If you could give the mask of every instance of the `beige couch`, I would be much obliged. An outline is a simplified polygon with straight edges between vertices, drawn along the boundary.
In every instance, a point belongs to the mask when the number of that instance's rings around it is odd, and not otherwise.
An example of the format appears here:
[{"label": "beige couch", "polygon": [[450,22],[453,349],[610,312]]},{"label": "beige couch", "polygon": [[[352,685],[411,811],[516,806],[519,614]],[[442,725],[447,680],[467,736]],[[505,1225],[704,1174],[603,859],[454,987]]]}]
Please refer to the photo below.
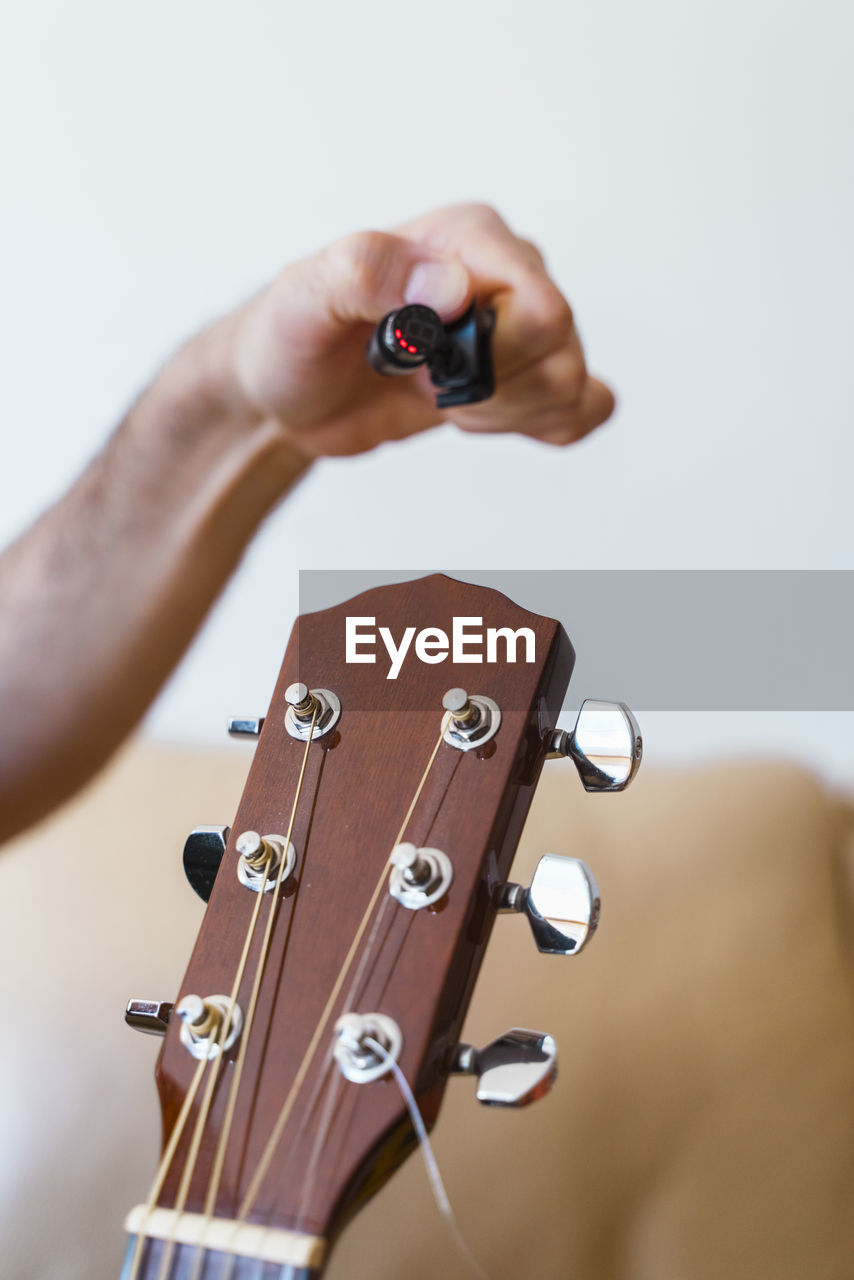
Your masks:
[{"label": "beige couch", "polygon": [[[854,1031],[850,809],[805,773],[786,765],[745,763],[693,772],[658,774],[648,765],[626,796],[587,796],[563,764],[548,765],[514,870],[523,879],[544,850],[583,856],[597,874],[603,893],[603,923],[589,951],[573,961],[538,956],[521,919],[499,919],[468,1021],[466,1038],[478,1044],[515,1023],[551,1031],[561,1047],[561,1077],[549,1098],[520,1112],[479,1108],[470,1081],[452,1080],[434,1146],[463,1231],[494,1280],[722,1280],[849,1280],[854,1273]],[[126,1030],[121,1014],[128,995],[172,998],[203,910],[182,877],[181,850],[186,830],[200,822],[231,821],[249,762],[244,750],[184,752],[137,743],[82,798],[0,857],[0,972],[3,988],[0,1184],[3,1280],[117,1280],[123,1252],[123,1212],[143,1197],[159,1151],[159,1114],[151,1075],[158,1042]],[[344,1234],[328,1274],[334,1280],[468,1276],[432,1202],[417,1155]]]}]

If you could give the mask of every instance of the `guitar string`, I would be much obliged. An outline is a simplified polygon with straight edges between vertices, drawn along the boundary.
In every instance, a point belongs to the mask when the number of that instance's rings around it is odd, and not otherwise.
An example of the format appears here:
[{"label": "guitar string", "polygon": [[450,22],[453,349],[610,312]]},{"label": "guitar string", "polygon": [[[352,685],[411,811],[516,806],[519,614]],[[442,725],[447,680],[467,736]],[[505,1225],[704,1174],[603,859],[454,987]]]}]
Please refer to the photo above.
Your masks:
[{"label": "guitar string", "polygon": [[399,1065],[385,1047],[371,1037],[366,1037],[365,1043],[386,1062],[397,1083],[406,1105],[419,1142],[429,1181],[437,1206],[459,1251],[473,1272],[481,1280],[489,1280],[488,1275],[476,1258],[462,1233],[453,1211],[436,1159],[423,1117],[412,1089]]},{"label": "guitar string", "polygon": [[[263,894],[259,892],[253,908],[226,1013],[222,1020],[215,1042],[218,1051],[213,1058],[202,1058],[159,1167],[147,1199],[127,1280],[137,1280],[144,1245],[146,1241],[145,1228],[161,1191],[206,1066],[213,1064],[209,1083],[206,1089],[207,1107],[203,1107],[197,1120],[193,1140],[196,1150],[192,1160],[194,1165],[212,1095],[214,1083],[224,1056],[223,1045],[227,1037],[260,911]],[[174,1244],[174,1231],[178,1226],[175,1218],[157,1280],[166,1280]],[[312,739],[309,735],[304,753],[292,813],[292,821],[304,777],[305,767]],[[313,731],[316,707],[310,724]],[[184,1199],[189,1185],[187,1177]],[[183,1208],[183,1202],[178,1212],[179,1217]]]},{"label": "guitar string", "polygon": [[[354,997],[370,958],[385,913],[390,907],[393,900],[390,894],[385,896],[365,948],[357,971],[343,1004],[344,1011],[348,1011],[354,1007]],[[458,753],[449,778],[446,782],[444,791],[426,829],[424,840],[425,844],[429,838],[445,799],[448,789],[462,758],[462,754]],[[411,924],[415,913],[405,912],[407,930]],[[371,974],[379,959],[379,952],[374,959]],[[367,986],[370,976],[366,976],[363,991]],[[387,981],[390,976],[392,967],[388,966]]]},{"label": "guitar string", "polygon": [[[344,1011],[352,1009],[355,993],[370,957],[384,915],[393,900],[389,894],[384,899],[365,948],[357,971],[343,1005]],[[450,776],[447,780],[441,797],[426,829],[424,842],[428,841],[445,799],[447,792],[462,758],[462,753],[457,753]],[[414,913],[405,911],[404,915],[409,917],[407,925],[411,924]],[[379,958],[378,954],[374,960],[374,967]],[[370,979],[366,978],[365,987]]]},{"label": "guitar string", "polygon": [[[250,947],[260,906],[260,900],[255,904],[247,930],[242,952],[227,1009],[213,1044],[219,1050],[214,1057],[204,1057],[198,1065],[193,1083],[193,1098],[208,1066],[223,1059],[222,1045],[228,1037],[228,1029],[237,1000],[237,993]],[[137,1280],[138,1269],[142,1260],[142,1248],[147,1238],[145,1229],[172,1163],[181,1133],[177,1133],[166,1149],[145,1204],[145,1210],[137,1237],[137,1246],[134,1251],[128,1280]],[[173,1236],[171,1234],[164,1253],[164,1259],[172,1257]],[[182,1110],[182,1131],[189,1112],[189,1107],[185,1101]]]},{"label": "guitar string", "polygon": [[394,848],[400,843],[443,741],[452,714],[448,712],[443,715],[440,732],[369,902],[290,1089],[281,1109],[252,1179],[239,1209],[232,1233],[232,1237],[251,1211],[298,1095],[315,1055],[317,1049],[386,880]]},{"label": "guitar string", "polygon": [[159,1166],[149,1194],[144,1206],[143,1218],[138,1231],[127,1280],[136,1280],[143,1250],[148,1237],[143,1232],[161,1189],[182,1133],[207,1063],[203,1058],[198,1064]]},{"label": "guitar string", "polygon": [[[310,1190],[313,1186],[317,1163],[333,1117],[331,1111],[332,1103],[327,1099],[319,1128],[322,1137],[313,1144],[311,1155],[303,1175],[303,1182],[294,1230],[298,1233],[302,1229]],[[293,1151],[298,1151],[308,1125],[312,1118],[323,1090],[329,1083],[330,1071],[335,1063],[331,1044],[328,1049],[291,1145]],[[353,993],[359,982],[389,901],[387,896],[382,903],[367,943],[357,972],[344,1003],[345,1010],[351,1007]],[[225,1263],[217,1280],[229,1280],[233,1264]],[[275,1208],[275,1200],[268,1211],[265,1232],[272,1228],[271,1221]],[[343,1077],[336,1071],[330,1096],[334,1098],[338,1083]]]},{"label": "guitar string", "polygon": [[[330,1070],[335,1062],[331,1045],[319,1072],[307,1104],[303,1111],[297,1131],[292,1142],[292,1150],[297,1151],[325,1086],[328,1082]],[[351,1008],[353,994],[361,978],[375,941],[384,915],[388,908],[390,898],[386,895],[380,906],[355,976],[345,999],[344,1008]],[[236,1259],[234,1254],[226,1254],[217,1280],[230,1280]],[[302,1192],[295,1230],[299,1231],[303,1222],[306,1198]],[[267,1232],[272,1226],[271,1219],[275,1209],[275,1201],[268,1211],[264,1228]],[[321,1144],[314,1144],[311,1166],[319,1156]],[[313,1175],[311,1167],[305,1170],[304,1180]]]},{"label": "guitar string", "polygon": [[[393,901],[390,895],[385,895],[376,916],[356,972],[342,1005],[345,1012],[353,1009],[357,989],[366,990],[394,924],[401,919],[401,914],[396,913],[377,953],[372,955],[384,917]],[[335,1061],[330,1047],[291,1145],[293,1151],[298,1151],[305,1130],[315,1109],[320,1093],[327,1083],[329,1071]],[[317,1164],[329,1125],[324,1127],[323,1142],[315,1142],[309,1163],[304,1173],[302,1190],[294,1230],[300,1232],[303,1226],[309,1198],[308,1188],[313,1182]],[[446,782],[442,796],[426,828],[424,843],[429,839],[451,782],[462,757],[458,755],[450,777]],[[416,913],[403,911],[404,927],[397,945],[398,956]],[[271,1220],[275,1207],[275,1202],[268,1211],[266,1229],[270,1230]],[[393,963],[387,967],[386,986],[393,967]],[[373,958],[369,975],[364,971]],[[218,1279],[227,1280],[229,1270]],[[342,1077],[336,1073],[337,1081]]]},{"label": "guitar string", "polygon": [[[395,925],[402,922],[403,926],[396,944],[396,957],[400,953],[414,918],[414,912],[395,913],[378,951],[372,954],[385,915],[393,900],[387,895],[383,899],[361,957],[358,969],[341,1006],[346,1010],[354,1008],[355,993],[360,989],[366,991]],[[335,1072],[309,1158],[303,1174],[303,1182],[294,1230],[299,1233],[302,1229],[315,1181],[320,1155],[327,1141],[329,1131],[335,1118],[335,1099],[342,1082],[341,1072]],[[433,1194],[446,1219],[453,1216],[426,1130],[419,1111],[420,1124],[413,1122],[417,1137],[425,1144],[422,1149]],[[329,1071],[335,1065],[331,1044],[292,1141],[292,1150],[298,1151],[306,1129],[311,1120],[322,1092],[329,1082]],[[483,1280],[487,1280],[464,1241],[455,1222],[449,1222],[455,1240],[467,1262],[473,1266]],[[428,841],[444,801],[445,795],[459,763],[458,758],[438,806],[429,823],[422,842]],[[298,1280],[299,1269],[289,1265],[278,1280]],[[260,1257],[254,1280],[263,1280],[265,1261]],[[396,963],[393,959],[386,967],[387,971],[382,990],[387,986]],[[271,1229],[272,1205],[265,1230]],[[342,1098],[338,1108],[339,1115],[344,1102]],[[370,962],[370,973],[364,973]],[[219,1280],[227,1280],[221,1273]],[[351,1109],[351,1122],[355,1112]],[[412,1105],[417,1106],[413,1096]]]},{"label": "guitar string", "polygon": [[[314,1142],[309,1160],[303,1173],[302,1187],[294,1230],[299,1233],[303,1227],[310,1193],[314,1183],[317,1163],[326,1140],[332,1119],[331,1104],[327,1098],[319,1129],[320,1137]],[[330,1045],[295,1134],[292,1140],[291,1150],[298,1151],[308,1125],[311,1120],[322,1092],[330,1084],[330,1072],[334,1065],[334,1054]],[[351,1009],[353,994],[359,983],[383,918],[388,906],[389,898],[385,897],[377,914],[356,975],[343,1003],[343,1008]],[[333,1087],[329,1096],[333,1097],[342,1078],[337,1070],[332,1078]],[[265,1230],[270,1230],[272,1226],[271,1220],[275,1210],[275,1201],[268,1211]],[[220,1274],[219,1280],[227,1280],[230,1270]]]},{"label": "guitar string", "polygon": [[[333,1059],[332,1048],[330,1046],[306,1107],[303,1112],[298,1129],[293,1141],[293,1149],[297,1150],[308,1125],[312,1118],[326,1080],[328,1069]],[[219,1274],[219,1280],[226,1280],[230,1275],[234,1259],[225,1259]],[[268,1217],[268,1221],[264,1226],[264,1231],[269,1231],[272,1225]],[[261,1261],[266,1265],[263,1257]]]},{"label": "guitar string", "polygon": [[[316,1141],[305,1174],[294,1228],[298,1233],[303,1229],[312,1191],[316,1180],[317,1165],[327,1140],[333,1117],[331,1113],[321,1141]],[[341,1007],[348,1012],[354,1008],[354,996],[359,989],[368,958],[377,936],[384,915],[392,898],[386,894],[376,918],[375,925],[366,947],[362,964]],[[363,991],[371,978],[395,923],[399,922],[399,916],[395,915],[392,920],[370,968],[370,974],[365,977]],[[351,1095],[352,1104],[349,1118],[340,1136],[339,1145],[343,1147],[350,1125],[355,1117],[356,1095]],[[328,1086],[328,1075],[335,1062],[331,1047],[324,1069],[324,1076],[319,1080],[319,1084]],[[341,1072],[336,1069],[329,1093],[332,1097],[339,1087],[343,1077]],[[411,918],[403,922],[402,936],[397,949],[398,955],[404,938],[412,922]]]},{"label": "guitar string", "polygon": [[[190,1184],[195,1167],[217,1080],[224,1051],[223,1030],[226,1038],[230,1019],[223,1018],[215,1043],[218,1049],[215,1057],[211,1059],[204,1092],[191,1139],[190,1148],[183,1168],[173,1209],[174,1215],[157,1272],[157,1280],[167,1280],[171,1272],[179,1218],[183,1215]],[[233,1004],[229,1004],[229,1011],[233,1010]]]},{"label": "guitar string", "polygon": [[[317,1165],[326,1142],[333,1117],[328,1101],[324,1112],[327,1122],[322,1132],[322,1139],[315,1141],[304,1174],[294,1230],[299,1233],[303,1227],[311,1192],[315,1184]],[[383,899],[361,959],[360,965],[342,1005],[344,1011],[352,1010],[354,993],[360,984],[367,962],[376,940],[382,920],[388,908],[390,896],[386,895]],[[334,1097],[343,1078],[339,1070],[333,1070],[335,1066],[334,1055],[330,1045],[325,1062],[319,1074],[314,1093],[318,1098],[324,1088],[328,1088],[329,1098]],[[296,1143],[301,1139],[305,1124],[303,1120],[294,1141],[294,1150],[298,1150]],[[334,1072],[330,1088],[330,1072]]]},{"label": "guitar string", "polygon": [[[420,1108],[402,1069],[385,1047],[368,1036],[365,1043],[384,1059],[399,1088],[408,1111],[422,1152],[429,1184],[438,1208],[457,1248],[466,1263],[479,1280],[489,1280],[462,1233],[450,1202]],[[332,1080],[306,1168],[295,1230],[300,1231],[315,1182],[319,1159],[333,1121],[336,1096],[344,1077],[336,1071]],[[331,1047],[294,1141],[294,1150],[298,1150],[301,1139],[333,1062]],[[266,1263],[262,1256],[257,1261],[254,1280],[263,1280]],[[404,932],[408,931],[412,920],[406,920]],[[351,994],[359,982],[353,980]],[[382,910],[377,918],[377,923],[382,919]]]},{"label": "guitar string", "polygon": [[314,1188],[321,1153],[326,1143],[333,1119],[335,1104],[344,1079],[340,1072],[335,1071],[333,1081],[327,1091],[327,1095],[306,1169],[299,1208],[296,1230],[299,1230],[306,1207]]},{"label": "guitar string", "polygon": [[[301,1118],[300,1125],[294,1140],[295,1150],[301,1141],[307,1126],[311,1119],[320,1096],[326,1078],[325,1074],[332,1061],[332,1051],[330,1047],[306,1108]],[[223,1261],[219,1273],[218,1280],[229,1280],[234,1266],[237,1260],[236,1256],[225,1253],[223,1257]],[[271,1229],[272,1224],[268,1221],[263,1228],[265,1232]],[[288,1275],[294,1270],[292,1264],[287,1264]],[[264,1267],[268,1264],[266,1260],[262,1257],[258,1259]],[[204,1265],[209,1260],[209,1256],[204,1259]]]},{"label": "guitar string", "polygon": [[209,1059],[210,1067],[204,1093],[191,1140],[190,1150],[186,1159],[173,1209],[175,1215],[160,1263],[157,1280],[168,1280],[171,1267],[178,1221],[183,1213],[219,1073],[224,1057],[224,1045],[233,1013],[260,911],[262,898],[260,892],[254,906],[240,961],[229,1000],[227,1015],[223,1017],[215,1041],[216,1053]]},{"label": "guitar string", "polygon": [[[385,991],[396,963],[417,913],[405,910],[395,913],[376,953],[372,955],[385,915],[395,901],[388,893],[383,899],[361,958],[359,966],[342,1005],[344,1011],[354,1010],[363,998],[372,979],[387,942],[392,936],[395,924],[403,923],[396,945],[395,955],[386,966],[386,977],[380,995]],[[463,756],[459,752],[450,775],[446,781],[443,793],[427,826],[421,843],[426,844],[429,840],[445,799],[447,791]],[[299,1205],[295,1229],[298,1233],[303,1227],[309,1197],[306,1191],[309,1175],[307,1170]],[[294,1150],[298,1149],[298,1144],[305,1124],[304,1120],[294,1141]],[[316,1146],[312,1156],[315,1163],[319,1157],[320,1147]],[[330,1048],[326,1066],[333,1062],[333,1056]],[[340,1139],[343,1146],[347,1129]],[[318,1087],[324,1083],[321,1076],[318,1081]],[[315,1095],[320,1090],[316,1086]]]},{"label": "guitar string", "polygon": [[[189,1280],[199,1280],[205,1254],[207,1230],[213,1217],[240,1085],[262,980],[269,951],[286,861],[305,775],[318,708],[315,704],[310,724],[286,834],[284,838],[284,847],[274,886],[270,893],[270,900],[265,930],[241,1033],[239,1046],[228,1094],[225,1110],[203,1208],[203,1217],[200,1242]],[[259,889],[258,899],[263,898],[263,892]]]},{"label": "guitar string", "polygon": [[[210,1072],[195,1127],[192,1141],[173,1208],[175,1214],[169,1239],[159,1268],[157,1280],[168,1280],[171,1270],[175,1236],[186,1202],[195,1169],[224,1055],[223,1043],[242,980],[246,957],[245,955],[232,992],[229,1016],[223,1020],[218,1040],[219,1050]],[[292,831],[303,782],[309,749],[312,739],[310,732],[304,751],[282,858],[279,865],[275,889],[271,894],[267,924],[253,983],[253,1002],[247,1008],[247,1020],[250,1012],[254,1015],[254,1000],[265,962],[270,936],[272,919],[275,913],[285,862],[285,857]],[[253,938],[264,895],[259,887],[249,937]],[[200,1268],[205,1248],[204,1235],[196,1251],[194,1276]],[[248,1041],[250,1026],[245,1023],[241,1033],[238,1058]],[[316,707],[311,722],[312,732],[316,713]],[[265,882],[267,864],[263,868]],[[207,1214],[207,1199],[204,1208]]]},{"label": "guitar string", "polygon": [[[335,1062],[331,1044],[318,1074],[307,1104],[303,1111],[299,1125],[292,1141],[292,1150],[297,1151],[315,1111],[321,1095],[329,1080],[330,1071]],[[389,901],[387,896],[381,904],[356,976],[349,990],[344,1007],[349,1009],[354,990],[361,976]],[[302,1225],[305,1209],[305,1182],[313,1176],[314,1166],[319,1156],[322,1144],[315,1142],[309,1164],[304,1172],[303,1189],[294,1230],[299,1231]],[[236,1259],[234,1255],[229,1254],[224,1257],[218,1280],[230,1280]],[[272,1227],[271,1219],[275,1209],[275,1200],[268,1211],[264,1230],[269,1231]],[[325,1140],[327,1127],[322,1124]],[[341,1080],[340,1073],[336,1073],[337,1080]]]}]

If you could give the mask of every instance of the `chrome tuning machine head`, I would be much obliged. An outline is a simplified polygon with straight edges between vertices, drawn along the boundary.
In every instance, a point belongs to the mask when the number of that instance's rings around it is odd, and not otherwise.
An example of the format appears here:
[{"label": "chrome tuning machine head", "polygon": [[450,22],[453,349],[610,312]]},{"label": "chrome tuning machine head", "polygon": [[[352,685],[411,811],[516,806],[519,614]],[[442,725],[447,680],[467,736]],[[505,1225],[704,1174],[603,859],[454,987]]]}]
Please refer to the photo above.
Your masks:
[{"label": "chrome tuning machine head", "polygon": [[307,685],[301,682],[294,682],[285,690],[285,699],[288,705],[285,716],[285,727],[289,735],[298,740],[305,741],[317,739],[324,736],[337,724],[341,714],[341,704],[337,696],[330,690],[321,688],[309,689]]},{"label": "chrome tuning machine head", "polygon": [[540,858],[529,888],[509,882],[500,888],[497,908],[500,913],[519,912],[527,916],[538,951],[545,954],[574,955],[581,951],[593,935],[598,924],[601,908],[600,893],[594,877],[584,862],[571,858],[548,854]]},{"label": "chrome tuning machine head", "polygon": [[462,751],[470,751],[483,746],[496,735],[501,723],[501,712],[496,702],[485,694],[470,695],[463,689],[456,687],[448,690],[443,697],[443,707],[447,715],[447,724],[443,741]]},{"label": "chrome tuning machine head", "polygon": [[237,738],[258,738],[263,728],[265,717],[229,717],[227,723],[227,729],[229,736]]},{"label": "chrome tuning machine head", "polygon": [[215,879],[224,855],[230,834],[230,826],[201,826],[194,829],[187,838],[183,852],[183,866],[188,881],[193,889],[205,903],[209,901]]},{"label": "chrome tuning machine head", "polygon": [[161,1036],[166,1034],[174,1006],[172,1002],[132,999],[127,1002],[124,1017],[126,1024],[133,1029],[146,1034]]},{"label": "chrome tuning machine head", "polygon": [[453,866],[447,855],[439,849],[420,848],[408,841],[397,845],[392,852],[389,893],[402,905],[412,910],[416,910],[432,905],[444,897],[453,879]]},{"label": "chrome tuning machine head", "polygon": [[572,733],[561,730],[550,730],[548,758],[570,757],[575,764],[585,790],[589,792],[611,792],[624,790],[632,782],[642,760],[642,739],[639,727],[630,709],[623,703],[588,699],[582,704]]},{"label": "chrome tuning machine head", "polygon": [[544,1033],[514,1027],[480,1050],[465,1044],[457,1045],[451,1067],[453,1073],[478,1075],[477,1099],[484,1105],[512,1107],[523,1107],[541,1098],[551,1089],[557,1074],[557,1048],[553,1037]]}]

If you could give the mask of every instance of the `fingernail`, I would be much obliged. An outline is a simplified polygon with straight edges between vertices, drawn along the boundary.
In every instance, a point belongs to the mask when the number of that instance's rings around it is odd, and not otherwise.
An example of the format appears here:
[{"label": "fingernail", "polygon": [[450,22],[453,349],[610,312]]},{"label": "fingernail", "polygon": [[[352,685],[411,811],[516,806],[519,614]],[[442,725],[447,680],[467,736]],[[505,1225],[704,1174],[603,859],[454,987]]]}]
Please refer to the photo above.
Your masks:
[{"label": "fingernail", "polygon": [[468,275],[462,264],[454,259],[447,262],[424,262],[417,264],[409,276],[404,295],[406,303],[417,303],[428,306],[443,316],[460,308],[466,300],[469,287]]}]

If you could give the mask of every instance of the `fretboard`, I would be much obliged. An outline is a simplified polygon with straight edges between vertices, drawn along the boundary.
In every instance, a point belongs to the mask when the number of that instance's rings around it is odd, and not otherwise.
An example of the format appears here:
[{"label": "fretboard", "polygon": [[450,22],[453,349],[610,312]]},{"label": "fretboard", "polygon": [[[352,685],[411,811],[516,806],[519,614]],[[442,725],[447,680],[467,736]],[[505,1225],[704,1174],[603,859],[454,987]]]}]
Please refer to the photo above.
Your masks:
[{"label": "fretboard", "polygon": [[[203,1265],[198,1267],[199,1246],[176,1244],[172,1247],[167,1280],[319,1280],[321,1271],[277,1262],[264,1262],[256,1258],[248,1258],[205,1249]],[[161,1271],[166,1241],[151,1239],[146,1242],[134,1280],[161,1280]],[[137,1237],[131,1236],[119,1280],[130,1280],[132,1263]]]}]

